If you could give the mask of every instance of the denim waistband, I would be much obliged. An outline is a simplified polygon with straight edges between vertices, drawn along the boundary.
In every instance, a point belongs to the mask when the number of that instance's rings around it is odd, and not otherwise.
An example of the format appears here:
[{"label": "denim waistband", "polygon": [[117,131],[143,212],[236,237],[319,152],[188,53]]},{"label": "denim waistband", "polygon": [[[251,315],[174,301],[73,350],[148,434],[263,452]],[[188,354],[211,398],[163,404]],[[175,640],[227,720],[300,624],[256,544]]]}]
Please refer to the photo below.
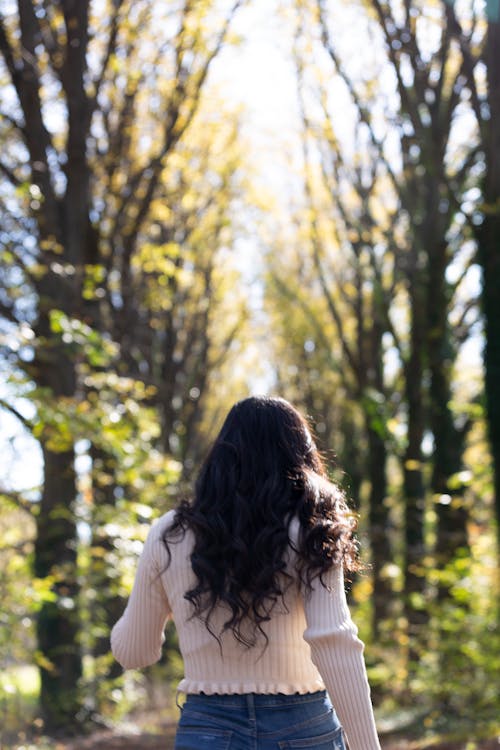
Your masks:
[{"label": "denim waistband", "polygon": [[326,697],[326,691],[323,690],[312,693],[307,693],[303,694],[295,693],[290,695],[281,693],[273,694],[259,694],[255,693],[239,694],[209,694],[201,693],[197,694],[191,693],[186,695],[186,701],[194,707],[198,704],[206,705],[208,702],[213,705],[230,708],[244,708],[252,706],[256,708],[295,706],[299,704],[310,703],[316,701],[324,701]]}]

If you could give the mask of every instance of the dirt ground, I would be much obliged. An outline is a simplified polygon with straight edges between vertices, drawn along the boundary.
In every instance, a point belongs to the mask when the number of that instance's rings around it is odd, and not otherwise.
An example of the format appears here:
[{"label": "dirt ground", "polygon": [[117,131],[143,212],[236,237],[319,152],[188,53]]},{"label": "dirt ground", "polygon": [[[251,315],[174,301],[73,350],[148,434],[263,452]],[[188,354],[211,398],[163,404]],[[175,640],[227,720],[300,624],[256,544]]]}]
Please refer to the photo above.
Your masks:
[{"label": "dirt ground", "polygon": [[[166,725],[162,734],[150,734],[146,733],[134,734],[118,734],[110,732],[98,733],[84,739],[80,739],[65,743],[58,743],[54,746],[54,750],[172,750],[175,733],[175,725]],[[434,742],[425,744],[420,740],[409,741],[404,739],[387,737],[381,740],[383,750],[500,750],[500,737],[474,743],[469,741],[459,742]]]}]

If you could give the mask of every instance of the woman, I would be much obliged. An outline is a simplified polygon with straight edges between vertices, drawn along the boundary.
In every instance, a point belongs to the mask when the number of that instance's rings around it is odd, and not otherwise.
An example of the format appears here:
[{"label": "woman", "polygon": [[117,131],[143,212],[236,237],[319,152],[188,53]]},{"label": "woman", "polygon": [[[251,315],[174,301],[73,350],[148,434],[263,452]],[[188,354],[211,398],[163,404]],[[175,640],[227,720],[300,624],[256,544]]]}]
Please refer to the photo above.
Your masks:
[{"label": "woman", "polygon": [[305,419],[282,398],[251,397],[232,407],[199,475],[192,503],[183,502],[177,510],[168,512],[153,525],[141,556],[133,590],[124,614],[112,630],[112,652],[125,669],[143,667],[159,660],[166,619],[174,617],[186,674],[178,689],[188,694],[181,713],[175,750],[278,750],[286,748],[318,750],[344,750],[341,724],[352,750],[379,750],[363,656],[363,647],[349,613],[344,592],[343,572],[356,570],[356,547],[352,537],[353,522],[341,493],[328,479]]}]

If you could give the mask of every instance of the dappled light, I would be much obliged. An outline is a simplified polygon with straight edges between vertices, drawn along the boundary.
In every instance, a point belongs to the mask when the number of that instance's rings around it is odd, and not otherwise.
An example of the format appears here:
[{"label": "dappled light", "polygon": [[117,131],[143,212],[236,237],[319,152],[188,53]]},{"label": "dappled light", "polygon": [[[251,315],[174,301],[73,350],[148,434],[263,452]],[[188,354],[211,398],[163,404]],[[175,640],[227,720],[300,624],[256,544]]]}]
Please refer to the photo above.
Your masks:
[{"label": "dappled light", "polygon": [[363,568],[349,583],[349,602],[362,639],[382,746],[388,750],[493,750],[500,735],[499,536],[500,500],[500,4],[475,0],[193,0],[0,1],[0,748],[173,748],[177,685],[184,674],[175,629],[168,625],[161,661],[143,671],[123,671],[110,653],[110,630],[123,612],[150,523],[189,495],[202,461],[231,403],[254,393],[284,396],[307,415],[332,479],[342,486],[356,515]]}]

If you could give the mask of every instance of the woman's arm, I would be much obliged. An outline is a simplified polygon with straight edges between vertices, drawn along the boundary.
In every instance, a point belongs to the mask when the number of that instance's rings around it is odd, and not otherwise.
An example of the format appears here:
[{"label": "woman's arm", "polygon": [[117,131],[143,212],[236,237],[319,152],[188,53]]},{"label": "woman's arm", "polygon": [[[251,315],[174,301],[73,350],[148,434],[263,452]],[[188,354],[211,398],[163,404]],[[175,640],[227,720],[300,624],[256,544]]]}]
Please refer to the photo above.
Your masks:
[{"label": "woman's arm", "polygon": [[310,646],[312,659],[321,675],[348,740],[350,750],[379,750],[380,746],[375,725],[363,653],[364,645],[357,636],[357,629],[351,618],[345,595],[342,566],[338,565],[322,576],[326,587],[317,578],[313,582],[312,591],[304,594],[304,603],[307,625],[304,637]]},{"label": "woman's arm", "polygon": [[124,613],[111,632],[111,647],[114,657],[125,669],[145,667],[158,661],[161,655],[161,648],[164,638],[164,629],[171,610],[162,582],[158,563],[159,553],[158,545],[162,544],[158,530],[158,524],[154,524],[148,535],[139,561],[132,592]]}]

